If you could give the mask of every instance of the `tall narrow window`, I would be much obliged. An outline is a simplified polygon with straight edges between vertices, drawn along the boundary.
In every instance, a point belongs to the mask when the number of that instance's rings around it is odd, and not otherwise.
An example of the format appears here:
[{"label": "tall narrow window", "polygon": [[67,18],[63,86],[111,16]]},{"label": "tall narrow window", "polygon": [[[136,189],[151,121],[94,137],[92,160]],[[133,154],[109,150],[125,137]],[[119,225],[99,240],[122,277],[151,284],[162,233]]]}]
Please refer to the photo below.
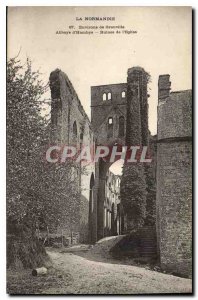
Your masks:
[{"label": "tall narrow window", "polygon": [[111,116],[108,120],[108,126],[107,137],[112,137],[113,135],[113,119]]},{"label": "tall narrow window", "polygon": [[124,118],[125,117],[121,116],[119,118],[119,137],[123,137],[124,135]]},{"label": "tall narrow window", "polygon": [[108,96],[108,100],[111,100],[111,93],[109,91]]},{"label": "tall narrow window", "polygon": [[126,92],[124,90],[122,93],[122,98],[125,98],[126,96]]},{"label": "tall narrow window", "polygon": [[76,121],[74,121],[73,126],[73,140],[76,141],[77,141],[77,126]]},{"label": "tall narrow window", "polygon": [[106,220],[107,222],[107,218],[106,214],[107,216],[107,211],[105,207],[104,210],[104,227],[108,226],[107,225],[106,222],[107,224]]},{"label": "tall narrow window", "polygon": [[113,120],[111,116],[108,120],[108,124],[112,124],[113,122]]},{"label": "tall narrow window", "polygon": [[103,93],[103,101],[106,101],[107,100],[107,96],[106,93]]},{"label": "tall narrow window", "polygon": [[109,217],[108,224],[108,228],[111,229],[111,212],[109,210]]},{"label": "tall narrow window", "polygon": [[107,208],[106,213],[106,227],[109,228],[109,210]]}]

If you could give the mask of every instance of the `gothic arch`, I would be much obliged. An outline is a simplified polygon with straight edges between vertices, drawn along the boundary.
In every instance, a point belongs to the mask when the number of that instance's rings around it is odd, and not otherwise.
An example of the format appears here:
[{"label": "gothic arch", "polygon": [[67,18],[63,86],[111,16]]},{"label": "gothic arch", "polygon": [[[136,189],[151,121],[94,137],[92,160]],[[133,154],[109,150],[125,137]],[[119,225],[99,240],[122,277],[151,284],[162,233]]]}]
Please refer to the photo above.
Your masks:
[{"label": "gothic arch", "polygon": [[107,94],[105,93],[103,93],[103,101],[106,101],[107,99]]}]

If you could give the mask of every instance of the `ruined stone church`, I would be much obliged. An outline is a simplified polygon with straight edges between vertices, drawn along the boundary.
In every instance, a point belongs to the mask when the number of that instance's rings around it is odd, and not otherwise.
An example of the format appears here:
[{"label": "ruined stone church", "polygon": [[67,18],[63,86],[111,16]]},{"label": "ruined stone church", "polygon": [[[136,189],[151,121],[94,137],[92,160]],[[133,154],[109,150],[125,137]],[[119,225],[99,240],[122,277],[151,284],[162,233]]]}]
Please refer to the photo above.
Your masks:
[{"label": "ruined stone church", "polygon": [[[151,152],[152,162],[147,173],[144,167],[147,189],[147,194],[145,228],[152,229],[156,238],[154,248],[160,260],[161,266],[166,270],[175,270],[179,273],[186,274],[191,273],[192,231],[192,170],[192,138],[191,103],[192,95],[191,90],[175,92],[170,92],[171,88],[170,75],[159,75],[158,88],[158,113],[157,136],[152,136],[149,131],[148,124],[148,94],[147,89],[148,75],[143,68],[139,67],[128,68],[127,79],[125,83],[91,86],[91,122],[84,110],[72,84],[66,74],[57,69],[50,74],[51,102],[51,123],[54,133],[52,141],[68,145],[75,144],[79,146],[86,145],[94,148],[101,144],[107,146],[128,144],[148,146]],[[110,170],[112,163],[101,159],[97,162],[85,166],[86,172],[78,173],[79,182],[78,187],[81,193],[80,202],[78,209],[79,218],[75,228],[79,236],[79,242],[86,243],[93,243],[106,236],[123,234],[127,233],[127,221],[120,197],[120,188],[121,176],[113,174]],[[152,179],[154,187],[150,192],[149,183]]]}]

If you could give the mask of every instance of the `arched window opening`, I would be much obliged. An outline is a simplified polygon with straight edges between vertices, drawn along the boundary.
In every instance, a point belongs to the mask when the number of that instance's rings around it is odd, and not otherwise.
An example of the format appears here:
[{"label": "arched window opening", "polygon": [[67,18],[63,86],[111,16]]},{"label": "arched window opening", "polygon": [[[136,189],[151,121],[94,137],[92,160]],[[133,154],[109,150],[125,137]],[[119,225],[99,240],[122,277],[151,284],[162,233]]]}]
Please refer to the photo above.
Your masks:
[{"label": "arched window opening", "polygon": [[77,141],[77,126],[76,121],[74,121],[73,126],[73,140],[76,141]]},{"label": "arched window opening", "polygon": [[109,209],[108,214],[108,229],[111,230],[111,213]]},{"label": "arched window opening", "polygon": [[[104,206],[104,214],[103,216],[105,217],[104,222],[104,236],[105,236],[115,235],[120,234],[119,226],[120,228],[119,212],[117,211],[117,207],[120,202],[120,187],[117,187],[117,181],[119,181],[122,175],[122,169],[124,164],[124,160],[123,159],[119,159],[119,160],[115,162],[111,165],[107,171],[106,176],[107,179],[105,183],[107,192],[105,195]],[[108,194],[109,196],[106,195]]]},{"label": "arched window opening", "polygon": [[109,91],[108,96],[108,100],[111,100],[111,93]]},{"label": "arched window opening", "polygon": [[126,96],[126,92],[124,90],[122,93],[122,98],[125,98]]},{"label": "arched window opening", "polygon": [[106,101],[107,100],[107,96],[106,93],[103,93],[103,101]]},{"label": "arched window opening", "polygon": [[111,116],[108,120],[108,124],[107,137],[112,137],[113,135],[113,119]]},{"label": "arched window opening", "polygon": [[108,124],[113,124],[113,120],[111,116],[108,120]]},{"label": "arched window opening", "polygon": [[123,137],[124,135],[124,118],[125,117],[121,116],[119,118],[119,137]]},{"label": "arched window opening", "polygon": [[124,160],[122,159],[118,159],[120,160],[115,161],[111,166],[109,169],[109,171],[115,175],[117,175],[122,176],[122,172],[124,163]]},{"label": "arched window opening", "polygon": [[117,179],[116,182],[116,187],[119,187],[120,186],[119,179]]},{"label": "arched window opening", "polygon": [[107,210],[105,206],[104,211],[104,228],[106,228],[106,227],[107,223],[106,225],[107,215]]}]

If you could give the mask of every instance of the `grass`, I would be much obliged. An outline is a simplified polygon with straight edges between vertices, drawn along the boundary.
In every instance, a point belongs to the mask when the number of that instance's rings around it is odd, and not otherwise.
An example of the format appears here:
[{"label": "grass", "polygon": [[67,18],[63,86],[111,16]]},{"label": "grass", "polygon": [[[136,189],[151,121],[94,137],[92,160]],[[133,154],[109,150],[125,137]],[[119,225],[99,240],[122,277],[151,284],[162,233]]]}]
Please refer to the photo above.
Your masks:
[{"label": "grass", "polygon": [[37,276],[39,277],[32,276],[32,270],[30,269],[15,270],[11,269],[7,270],[7,293],[11,295],[22,295],[29,294],[27,295],[36,294],[40,294],[44,292],[46,290],[50,288],[59,288],[64,286],[64,287],[71,282],[72,278],[70,274],[62,273],[53,268],[49,268],[51,269],[48,269],[48,274],[44,276]]}]

